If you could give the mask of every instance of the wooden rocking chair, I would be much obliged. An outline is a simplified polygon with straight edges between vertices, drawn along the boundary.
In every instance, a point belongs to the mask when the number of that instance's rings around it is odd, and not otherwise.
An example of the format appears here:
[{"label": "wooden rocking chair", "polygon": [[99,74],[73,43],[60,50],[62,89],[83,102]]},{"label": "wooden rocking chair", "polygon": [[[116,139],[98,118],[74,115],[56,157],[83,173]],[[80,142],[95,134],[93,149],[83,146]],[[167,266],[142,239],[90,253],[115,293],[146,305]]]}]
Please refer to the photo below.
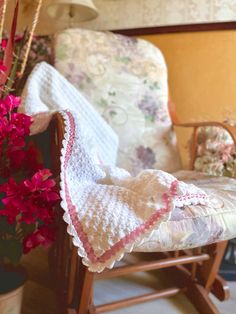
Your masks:
[{"label": "wooden rocking chair", "polygon": [[[229,299],[229,290],[226,283],[218,274],[219,267],[228,241],[220,242],[197,248],[169,252],[147,253],[151,255],[152,261],[139,261],[127,266],[121,266],[99,273],[92,273],[85,267],[77,253],[77,249],[73,245],[70,237],[66,231],[67,227],[62,218],[63,211],[59,209],[58,224],[59,230],[56,242],[51,252],[50,263],[55,274],[55,280],[62,303],[61,309],[63,313],[68,313],[68,308],[73,308],[75,314],[92,314],[105,312],[132,305],[137,303],[175,295],[180,292],[184,293],[199,312],[203,314],[216,314],[220,313],[209,297],[209,293],[213,293],[221,301]],[[113,56],[116,39],[121,42],[117,52],[135,49],[135,41],[113,35],[77,30],[68,30],[56,39],[56,44],[65,37],[63,48],[69,56],[83,58],[91,55],[91,59],[85,61],[80,60],[79,69],[87,66],[90,71],[96,74],[95,79],[100,79],[104,69],[111,63],[107,61]],[[161,268],[175,285],[171,288],[103,305],[95,306],[93,299],[93,284],[95,280],[108,279],[136,272],[144,272],[149,271]],[[64,125],[63,118],[57,113],[50,124],[52,156],[54,167],[54,175],[60,176],[60,154],[64,132]],[[169,103],[169,110],[173,125],[177,127],[193,127],[191,168],[193,168],[197,147],[197,129],[202,126],[221,126],[228,131],[236,143],[236,129],[228,125],[216,122],[193,123],[185,124],[179,123],[176,115],[174,106]],[[60,64],[66,60],[65,54],[61,63],[57,59],[57,51],[61,50],[57,46],[55,50],[56,60],[56,67],[62,72],[64,67],[69,64],[70,73],[62,73],[70,80],[73,73],[77,60],[69,60],[67,64]],[[114,56],[117,68],[124,69],[130,60],[121,58],[119,54]],[[83,79],[83,87],[91,82],[93,78],[89,77],[85,71],[79,76],[76,69],[76,78]],[[96,65],[93,60],[97,49],[101,49],[98,62],[98,74],[94,69]],[[93,97],[94,83],[87,94]],[[153,46],[150,51],[150,56],[156,59]],[[146,44],[141,43],[141,50],[133,53],[137,56]],[[152,90],[160,88],[155,84],[149,87]],[[114,97],[115,93],[110,91],[109,97]],[[92,104],[98,97],[94,95],[94,99],[90,99]],[[150,70],[154,71],[152,65],[148,64]],[[157,51],[157,57],[164,61]],[[87,49],[95,49],[94,54]],[[65,46],[72,41],[74,45]],[[131,65],[132,74],[136,72]],[[92,41],[91,48],[89,42],[90,36]],[[109,56],[109,44],[112,51]],[[98,38],[98,46],[96,47],[96,38]],[[140,58],[136,64],[141,65]],[[120,87],[123,81],[118,81]],[[104,52],[104,58],[100,55]],[[98,91],[102,91],[102,85]],[[121,48],[124,43],[125,49]],[[113,79],[111,74],[108,78]],[[83,41],[79,42],[83,36]],[[167,81],[165,74],[166,85]]]},{"label": "wooden rocking chair", "polygon": [[[132,265],[118,267],[98,274],[91,273],[82,263],[80,258],[77,253],[77,249],[72,245],[70,236],[66,232],[66,225],[63,221],[62,214],[58,216],[58,222],[59,230],[57,240],[51,254],[51,264],[55,273],[56,283],[62,304],[61,308],[63,313],[67,313],[68,308],[72,307],[76,309],[74,313],[79,314],[92,314],[105,312],[147,301],[175,295],[180,292],[184,292],[191,302],[200,313],[205,314],[221,314],[209,298],[209,293],[213,293],[220,301],[228,300],[230,294],[227,284],[218,274],[219,267],[228,241],[216,243],[203,247],[196,248],[191,250],[182,250],[173,252],[151,253],[153,257],[153,261],[145,262],[141,261]],[[173,288],[155,292],[95,307],[93,301],[93,284],[95,280],[104,279],[108,279],[129,274],[135,272],[156,270],[154,269],[161,269],[168,270],[165,274],[174,284]],[[51,144],[55,175],[59,175],[60,171],[60,154],[64,131],[64,125],[63,118],[57,113],[50,125],[51,135]],[[181,124],[176,122],[176,116],[172,106],[171,111],[174,125],[184,127],[191,127],[194,129],[193,134],[193,149],[192,164],[194,160],[196,149],[196,133],[198,127],[210,125],[223,127],[230,132],[236,143],[236,130],[230,126],[218,122]]]}]

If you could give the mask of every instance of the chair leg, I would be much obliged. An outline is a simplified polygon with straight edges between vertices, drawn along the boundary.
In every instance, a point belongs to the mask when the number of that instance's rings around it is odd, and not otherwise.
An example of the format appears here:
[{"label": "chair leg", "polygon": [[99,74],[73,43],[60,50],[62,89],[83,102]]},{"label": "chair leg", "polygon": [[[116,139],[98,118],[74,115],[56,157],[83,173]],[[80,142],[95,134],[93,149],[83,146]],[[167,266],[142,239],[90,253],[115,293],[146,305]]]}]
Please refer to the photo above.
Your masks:
[{"label": "chair leg", "polygon": [[211,288],[211,292],[216,298],[217,296],[218,300],[223,301],[228,300],[230,297],[230,290],[228,284],[221,276],[217,275],[213,284]]},{"label": "chair leg", "polygon": [[204,262],[198,269],[198,273],[197,277],[200,282],[205,288],[208,291],[210,291],[218,273],[221,262],[227,245],[227,241],[224,241],[210,245],[206,247],[207,252],[210,256],[209,260]]},{"label": "chair leg", "polygon": [[89,308],[89,314],[97,314],[97,311],[95,307],[93,302],[91,302]]},{"label": "chair leg", "polygon": [[208,291],[202,286],[193,279],[190,271],[186,267],[182,266],[177,266],[164,270],[166,277],[171,281],[177,286],[183,289],[186,296],[200,314],[220,314],[220,313],[209,297]]},{"label": "chair leg", "polygon": [[81,259],[80,260],[79,281],[79,291],[78,289],[79,294],[78,307],[76,314],[95,314],[95,309],[92,302],[92,294],[94,278],[94,274],[92,272],[88,271],[87,267],[83,265]]},{"label": "chair leg", "polygon": [[185,294],[194,306],[199,312],[201,314],[220,314],[219,310],[218,310],[214,304],[210,299],[208,293],[205,288],[200,285],[196,283],[194,283],[190,285]]},{"label": "chair leg", "polygon": [[197,273],[194,279],[191,273],[191,270],[186,267],[182,266],[177,266],[170,268],[165,272],[167,277],[177,285],[181,288],[187,287],[185,293],[188,298],[200,314],[220,314],[220,313],[209,297],[209,293],[212,288],[214,293],[222,298],[228,298],[229,294],[225,286],[225,282],[217,275],[221,261],[222,260],[227,243],[227,241],[213,244],[206,247],[206,252],[210,255],[210,259],[204,262],[200,265],[198,265]]}]

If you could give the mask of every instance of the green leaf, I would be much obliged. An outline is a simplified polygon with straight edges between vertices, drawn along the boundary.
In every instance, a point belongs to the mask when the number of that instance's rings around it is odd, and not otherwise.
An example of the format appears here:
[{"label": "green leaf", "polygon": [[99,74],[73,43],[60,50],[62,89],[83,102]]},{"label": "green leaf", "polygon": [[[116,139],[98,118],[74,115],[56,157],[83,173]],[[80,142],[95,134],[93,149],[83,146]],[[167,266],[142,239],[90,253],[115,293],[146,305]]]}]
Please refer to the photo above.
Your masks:
[{"label": "green leaf", "polygon": [[23,237],[27,236],[29,234],[33,233],[35,230],[35,226],[36,225],[32,224],[21,223],[21,228],[23,235]]},{"label": "green leaf", "polygon": [[149,86],[150,90],[152,90],[160,89],[158,82],[154,82],[151,86],[150,84],[150,88]]},{"label": "green leaf", "polygon": [[92,81],[93,80],[89,77],[87,77],[86,80],[87,83],[91,83]]},{"label": "green leaf", "polygon": [[5,256],[13,265],[17,265],[19,263],[23,252],[22,251],[22,243],[14,238],[3,241],[5,242],[4,248],[5,254]]},{"label": "green leaf", "polygon": [[108,102],[105,100],[107,99],[101,98],[98,104],[102,107],[107,107],[108,106]]},{"label": "green leaf", "polygon": [[65,46],[61,46],[60,49],[57,50],[57,56],[56,56],[58,60],[64,60],[67,56],[67,48]]},{"label": "green leaf", "polygon": [[109,113],[111,117],[115,117],[117,114],[118,113],[114,110],[111,110]]},{"label": "green leaf", "polygon": [[116,60],[125,64],[129,64],[127,63],[131,62],[131,58],[129,57],[119,57],[115,58],[118,59]]},{"label": "green leaf", "polygon": [[3,216],[0,216],[0,235],[3,234],[15,235],[15,233],[16,223],[10,224],[7,222],[7,217]]},{"label": "green leaf", "polygon": [[0,238],[0,261],[3,260],[3,259],[5,255],[6,240],[4,240]]}]

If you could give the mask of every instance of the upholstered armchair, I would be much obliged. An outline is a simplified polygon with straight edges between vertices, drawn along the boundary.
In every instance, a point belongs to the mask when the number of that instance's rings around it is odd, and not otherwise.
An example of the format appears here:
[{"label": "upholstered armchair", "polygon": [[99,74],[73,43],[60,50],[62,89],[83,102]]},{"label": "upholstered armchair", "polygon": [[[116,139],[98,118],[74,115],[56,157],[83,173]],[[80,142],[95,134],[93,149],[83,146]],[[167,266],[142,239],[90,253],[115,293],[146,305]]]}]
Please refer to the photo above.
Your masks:
[{"label": "upholstered armchair", "polygon": [[[227,240],[236,236],[236,181],[233,179],[210,177],[194,171],[181,171],[181,164],[174,129],[174,127],[193,128],[192,143],[191,169],[196,156],[197,140],[197,131],[199,127],[208,125],[223,127],[229,132],[236,145],[236,128],[220,122],[184,123],[179,121],[173,104],[169,100],[168,91],[167,68],[162,54],[158,48],[143,40],[107,33],[75,29],[63,31],[55,37],[55,66],[89,101],[118,134],[120,142],[117,161],[119,167],[123,167],[135,175],[142,169],[155,168],[174,173],[178,179],[197,185],[207,192],[216,201],[214,206],[192,205],[175,209],[168,221],[163,222],[161,226],[132,251],[150,253],[153,261],[145,262],[141,260],[127,266],[120,266],[98,273],[91,272],[83,265],[81,257],[77,253],[77,248],[72,245],[71,239],[66,230],[66,225],[60,217],[58,221],[59,231],[57,241],[51,254],[51,258],[59,289],[62,296],[64,310],[71,308],[78,314],[99,313],[142,302],[173,295],[183,291],[201,314],[215,314],[219,312],[208,296],[211,291],[221,302],[230,296],[226,283],[217,274],[227,244]],[[93,302],[92,289],[94,280],[103,278],[107,279],[133,272],[148,271],[161,268],[174,284],[172,288],[96,307]],[[65,130],[64,119],[57,113],[50,124],[52,155],[54,159],[54,173],[60,175],[60,152]]]}]

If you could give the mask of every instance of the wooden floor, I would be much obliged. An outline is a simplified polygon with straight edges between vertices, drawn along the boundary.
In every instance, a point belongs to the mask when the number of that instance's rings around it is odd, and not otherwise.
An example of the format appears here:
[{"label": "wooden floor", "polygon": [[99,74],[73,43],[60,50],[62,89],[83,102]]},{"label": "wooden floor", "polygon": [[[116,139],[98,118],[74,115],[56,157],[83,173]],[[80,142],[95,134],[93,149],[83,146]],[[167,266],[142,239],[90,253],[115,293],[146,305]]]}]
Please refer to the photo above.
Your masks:
[{"label": "wooden floor", "polygon": [[[58,314],[56,298],[52,288],[53,284],[47,266],[47,253],[41,249],[36,249],[33,253],[24,258],[23,263],[27,269],[29,279],[26,283],[22,314]],[[134,276],[115,279],[111,281],[100,281],[96,283],[95,290],[95,300],[97,304],[106,303],[120,298],[132,296],[152,291],[152,289],[160,288],[164,286],[168,286],[168,284],[160,273],[153,273],[145,274],[139,273]],[[171,298],[159,300],[115,311],[109,313],[120,314],[141,314],[145,313],[152,314],[164,313],[173,314],[195,314],[197,313],[185,297],[185,296],[181,294]],[[213,298],[213,300],[217,305],[220,310],[221,314],[231,314],[235,313],[236,303],[236,282],[230,282],[231,292],[231,300],[222,303]]]}]

